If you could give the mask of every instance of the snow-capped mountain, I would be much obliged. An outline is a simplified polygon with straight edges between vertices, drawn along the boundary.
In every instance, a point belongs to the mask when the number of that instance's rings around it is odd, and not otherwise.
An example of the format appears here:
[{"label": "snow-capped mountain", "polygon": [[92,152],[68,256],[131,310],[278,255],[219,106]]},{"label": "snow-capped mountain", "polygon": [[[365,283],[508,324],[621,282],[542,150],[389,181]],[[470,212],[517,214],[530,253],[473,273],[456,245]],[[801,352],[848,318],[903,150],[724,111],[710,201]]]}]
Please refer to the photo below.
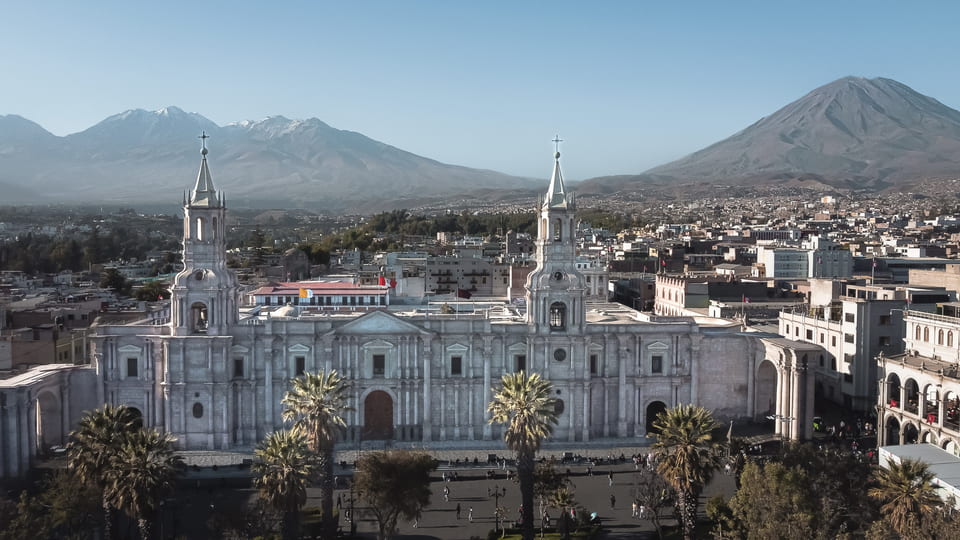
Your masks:
[{"label": "snow-capped mountain", "polygon": [[257,121],[243,121],[220,126],[199,114],[186,112],[174,106],[153,111],[137,109],[114,115],[83,131],[63,137],[54,136],[28,120],[12,116],[0,117],[0,185],[16,196],[9,202],[88,202],[99,201],[133,204],[145,200],[153,203],[178,202],[180,192],[193,186],[200,157],[198,135],[203,132],[210,136],[208,158],[215,183],[235,204],[255,206],[290,206],[361,212],[365,204],[392,201],[401,206],[405,200],[459,194],[482,188],[518,187],[527,181],[495,172],[444,164],[395,148],[354,132],[336,129],[317,119],[293,120],[277,115]]}]

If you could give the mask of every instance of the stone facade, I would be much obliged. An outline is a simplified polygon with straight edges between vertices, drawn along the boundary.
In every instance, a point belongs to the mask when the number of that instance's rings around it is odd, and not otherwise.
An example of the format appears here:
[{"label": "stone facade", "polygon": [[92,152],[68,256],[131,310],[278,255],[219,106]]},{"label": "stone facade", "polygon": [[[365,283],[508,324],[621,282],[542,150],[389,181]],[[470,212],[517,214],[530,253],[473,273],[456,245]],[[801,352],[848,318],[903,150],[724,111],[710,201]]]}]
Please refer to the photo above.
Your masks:
[{"label": "stone facade", "polygon": [[714,411],[719,420],[753,417],[768,410],[766,404],[758,408],[757,372],[766,355],[764,340],[730,321],[648,316],[618,304],[592,303],[583,272],[577,266],[575,238],[576,200],[564,188],[558,153],[548,191],[538,204],[537,266],[526,277],[525,310],[512,301],[485,302],[482,309],[437,311],[427,306],[386,306],[363,312],[314,313],[307,307],[265,307],[240,317],[236,279],[225,265],[224,206],[210,179],[205,151],[197,184],[184,205],[184,269],[174,280],[170,321],[162,325],[100,326],[93,341],[93,356],[107,402],[136,407],[147,424],[174,434],[183,449],[225,449],[250,447],[272,430],[281,428],[281,400],[292,379],[305,371],[336,369],[352,384],[345,440],[449,441],[501,439],[501,427],[488,425],[487,404],[502,374],[519,370],[540,373],[554,385],[561,413],[552,440],[573,441],[646,436],[657,413],[679,403],[698,403]]}]

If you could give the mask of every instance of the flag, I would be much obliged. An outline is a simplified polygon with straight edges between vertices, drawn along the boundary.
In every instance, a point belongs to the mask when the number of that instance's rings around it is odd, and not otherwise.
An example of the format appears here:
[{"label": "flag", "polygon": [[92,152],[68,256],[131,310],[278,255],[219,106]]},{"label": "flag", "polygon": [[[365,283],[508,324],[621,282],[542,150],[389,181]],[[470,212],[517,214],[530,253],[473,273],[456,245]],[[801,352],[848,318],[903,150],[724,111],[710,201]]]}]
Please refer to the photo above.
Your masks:
[{"label": "flag", "polygon": [[665,267],[667,265],[665,260],[662,259],[660,260],[661,266]]},{"label": "flag", "polygon": [[378,280],[378,284],[381,286],[385,286],[386,284],[386,280],[384,276],[382,275],[380,275]]},{"label": "flag", "polygon": [[312,290],[313,289],[304,288],[300,288],[299,291],[299,298],[313,298],[314,294]]},{"label": "flag", "polygon": [[397,283],[396,279],[392,278],[389,280],[389,284],[390,288],[396,288],[397,284]]},{"label": "flag", "polygon": [[464,289],[457,289],[457,297],[460,298],[469,299],[472,297],[472,293],[468,290]]}]

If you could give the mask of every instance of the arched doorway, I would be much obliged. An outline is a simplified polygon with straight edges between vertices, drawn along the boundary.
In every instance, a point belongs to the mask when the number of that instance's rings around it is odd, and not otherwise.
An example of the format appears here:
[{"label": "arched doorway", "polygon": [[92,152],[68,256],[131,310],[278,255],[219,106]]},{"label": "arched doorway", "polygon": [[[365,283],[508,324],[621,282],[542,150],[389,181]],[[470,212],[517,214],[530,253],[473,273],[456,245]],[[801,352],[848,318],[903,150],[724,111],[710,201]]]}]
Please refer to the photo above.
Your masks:
[{"label": "arched doorway", "polygon": [[136,429],[143,427],[143,415],[139,408],[133,407],[128,407],[133,417],[133,427]]},{"label": "arched doorway", "polygon": [[64,442],[62,427],[62,409],[58,397],[50,391],[41,391],[38,396],[36,402],[36,433],[37,449],[44,454],[53,446],[61,446]]},{"label": "arched doorway", "polygon": [[884,437],[884,444],[889,445],[900,445],[900,423],[895,417],[891,416],[886,421]]},{"label": "arched doorway", "polygon": [[654,423],[660,414],[666,411],[666,404],[660,401],[654,401],[647,406],[646,411],[645,418],[647,430],[648,433],[659,434],[660,430],[655,427]]},{"label": "arched doorway", "polygon": [[919,439],[919,433],[918,429],[915,424],[910,423],[906,423],[903,427],[903,444],[916,444]]},{"label": "arched doorway", "polygon": [[758,415],[764,417],[777,414],[776,400],[777,394],[777,369],[771,361],[764,360],[757,369],[756,384],[756,394],[755,409]]},{"label": "arched doorway", "polygon": [[376,390],[370,393],[366,398],[364,402],[364,425],[362,437],[363,440],[388,440],[393,438],[393,403],[389,394],[383,391]]}]

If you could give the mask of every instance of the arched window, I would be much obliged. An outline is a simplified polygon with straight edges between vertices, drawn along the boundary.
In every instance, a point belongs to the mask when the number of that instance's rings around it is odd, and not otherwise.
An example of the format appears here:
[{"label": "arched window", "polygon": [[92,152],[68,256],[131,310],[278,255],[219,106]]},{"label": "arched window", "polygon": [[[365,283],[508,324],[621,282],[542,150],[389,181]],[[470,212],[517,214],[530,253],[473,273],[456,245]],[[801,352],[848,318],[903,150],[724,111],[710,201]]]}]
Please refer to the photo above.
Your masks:
[{"label": "arched window", "polygon": [[924,327],[923,332],[923,341],[925,342],[929,342],[930,340],[929,327]]},{"label": "arched window", "polygon": [[206,333],[209,322],[208,317],[207,307],[204,303],[196,302],[191,307],[191,319],[190,317],[191,330],[196,333]]},{"label": "arched window", "polygon": [[566,305],[561,302],[556,302],[550,305],[550,312],[549,323],[551,330],[564,330],[566,323]]},{"label": "arched window", "polygon": [[217,231],[218,221],[216,217],[212,217],[212,232],[211,237],[215,239],[217,236]]},{"label": "arched window", "polygon": [[952,347],[953,345],[953,335],[952,331],[948,331],[947,334],[947,341],[946,343],[948,347]]},{"label": "arched window", "polygon": [[831,358],[831,369],[834,371],[836,371],[837,366],[836,365],[836,358],[834,357],[835,358]]},{"label": "arched window", "polygon": [[944,341],[944,331],[945,330],[941,329],[938,331],[937,342],[938,345],[943,345]]},{"label": "arched window", "polygon": [[559,218],[554,221],[553,240],[558,242],[562,240],[562,223]]},{"label": "arched window", "polygon": [[823,355],[819,355],[819,365],[820,367],[824,367],[825,364]]},{"label": "arched window", "polygon": [[919,341],[921,338],[921,327],[918,325],[916,325],[915,330],[915,340]]},{"label": "arched window", "polygon": [[203,218],[197,218],[196,223],[196,239],[200,241],[204,240],[203,230],[204,226],[204,222]]}]

